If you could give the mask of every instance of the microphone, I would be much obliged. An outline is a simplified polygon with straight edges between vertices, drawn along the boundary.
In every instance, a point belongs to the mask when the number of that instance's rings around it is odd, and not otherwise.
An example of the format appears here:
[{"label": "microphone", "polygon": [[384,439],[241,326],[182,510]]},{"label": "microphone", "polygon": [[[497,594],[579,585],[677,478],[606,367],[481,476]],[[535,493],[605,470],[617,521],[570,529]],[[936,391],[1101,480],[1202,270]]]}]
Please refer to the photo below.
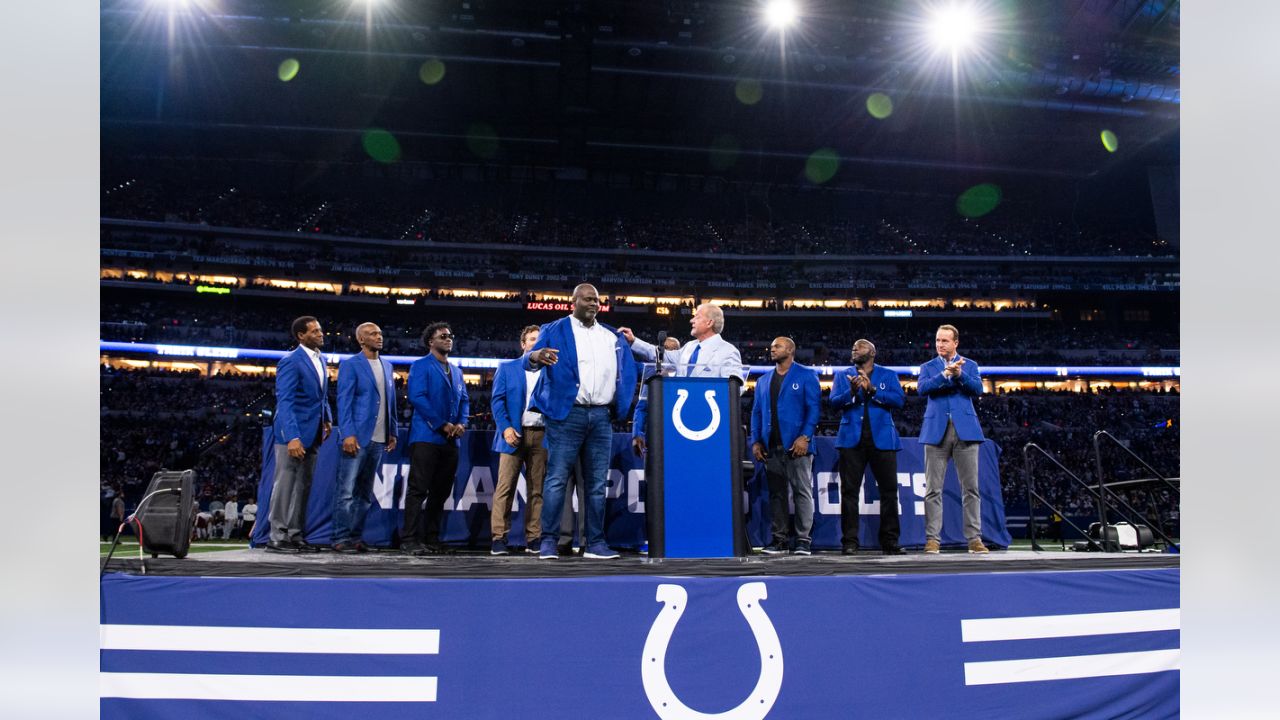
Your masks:
[{"label": "microphone", "polygon": [[667,338],[667,331],[660,331],[657,337],[657,362],[660,366],[664,359],[665,345],[665,341]]}]

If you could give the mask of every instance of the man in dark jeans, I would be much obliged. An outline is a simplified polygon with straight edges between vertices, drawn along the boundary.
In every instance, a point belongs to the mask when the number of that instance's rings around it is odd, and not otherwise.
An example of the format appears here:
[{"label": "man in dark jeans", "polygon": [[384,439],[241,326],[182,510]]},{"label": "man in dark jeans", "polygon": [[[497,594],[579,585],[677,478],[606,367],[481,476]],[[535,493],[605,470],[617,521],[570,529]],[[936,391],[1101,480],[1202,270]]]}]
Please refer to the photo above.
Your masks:
[{"label": "man in dark jeans", "polygon": [[443,505],[452,492],[457,471],[459,439],[464,435],[469,412],[469,400],[461,369],[447,361],[455,340],[448,323],[436,322],[428,326],[421,339],[430,353],[411,364],[408,382],[408,398],[413,410],[409,439],[410,469],[406,492],[402,551],[414,555],[438,554],[447,551],[439,542]]},{"label": "man in dark jeans", "polygon": [[898,544],[899,530],[897,468],[897,453],[902,447],[890,412],[903,407],[904,393],[896,372],[874,363],[876,352],[874,344],[865,339],[858,339],[852,346],[851,367],[835,373],[829,404],[842,414],[835,446],[838,450],[841,485],[842,553],[850,556],[859,550],[859,494],[866,467],[870,465],[880,496],[879,546],[885,555],[903,554]]}]

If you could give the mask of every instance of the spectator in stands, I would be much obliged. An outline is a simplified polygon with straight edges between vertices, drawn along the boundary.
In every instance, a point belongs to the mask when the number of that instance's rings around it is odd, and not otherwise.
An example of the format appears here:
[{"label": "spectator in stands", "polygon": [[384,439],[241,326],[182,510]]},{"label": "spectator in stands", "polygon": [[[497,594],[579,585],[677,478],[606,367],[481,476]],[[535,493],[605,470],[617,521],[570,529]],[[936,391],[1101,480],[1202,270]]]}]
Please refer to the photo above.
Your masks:
[{"label": "spectator in stands", "polygon": [[[627,340],[621,332],[596,321],[601,301],[596,287],[583,283],[573,288],[573,314],[543,326],[537,343],[524,355],[525,369],[538,369],[541,375],[536,383],[530,407],[543,413],[549,452],[541,528],[540,559],[557,559],[557,524],[563,510],[565,483],[576,459],[581,459],[587,498],[584,558],[609,559],[620,557],[605,543],[604,524],[605,495],[612,439],[612,421],[628,418],[637,372]],[[565,354],[565,363],[558,362],[561,351]]]},{"label": "spectator in stands", "polygon": [[320,323],[314,316],[300,316],[291,324],[291,335],[299,346],[281,359],[277,366],[276,383],[277,404],[274,425],[275,471],[269,507],[270,537],[266,550],[276,552],[318,552],[319,548],[305,542],[306,510],[319,446],[328,438],[332,424],[332,416],[327,397],[328,379],[325,361],[320,352],[325,337]]},{"label": "spectator in stands", "polygon": [[256,519],[256,515],[258,511],[258,506],[256,502],[256,498],[251,498],[244,506],[242,511],[243,525],[243,535],[247,538],[251,538]]},{"label": "spectator in stands", "polygon": [[898,544],[899,532],[897,467],[897,453],[902,447],[890,413],[904,406],[904,392],[896,372],[875,363],[876,347],[869,340],[859,339],[853,343],[851,357],[853,366],[835,373],[829,404],[843,412],[835,445],[838,450],[841,487],[842,554],[855,555],[859,549],[860,491],[868,463],[879,492],[880,503],[879,546],[885,555],[903,554]]},{"label": "spectator in stands", "polygon": [[794,552],[798,555],[811,555],[811,533],[814,511],[812,477],[813,452],[810,444],[820,413],[820,389],[817,372],[794,361],[796,343],[788,337],[777,337],[770,346],[770,357],[776,366],[763,375],[756,385],[766,391],[756,393],[751,418],[752,453],[756,461],[764,463],[770,499],[771,523],[771,540],[762,551],[767,554],[774,555],[786,553],[791,520],[788,510],[788,490],[794,498],[796,538]]},{"label": "spectator in stands", "polygon": [[452,352],[455,337],[448,322],[434,322],[425,329],[421,339],[430,352],[412,364],[409,375],[408,398],[413,410],[410,432],[410,470],[406,492],[402,551],[412,555],[440,554],[448,551],[439,541],[445,499],[451,495],[457,471],[459,442],[467,428],[470,403],[461,368],[449,363],[448,356]]},{"label": "spectator in stands", "polygon": [[226,522],[224,526],[224,539],[238,539],[240,534],[241,520],[237,498],[235,492],[230,492],[227,496],[223,511]]},{"label": "spectator in stands", "polygon": [[[525,546],[528,553],[536,552],[541,535],[541,515],[543,503],[543,485],[547,463],[547,451],[544,446],[545,424],[541,413],[529,409],[529,401],[538,376],[535,372],[525,369],[521,358],[503,361],[494,376],[491,404],[495,428],[492,450],[499,454],[499,477],[494,493],[491,511],[492,555],[508,555],[507,537],[517,481],[523,466],[526,481]],[[529,352],[537,342],[540,332],[539,325],[529,325],[522,329],[520,337],[521,354]]]},{"label": "spectator in stands", "polygon": [[937,357],[921,365],[917,392],[929,399],[918,441],[925,445],[927,491],[925,496],[926,536],[925,553],[939,553],[942,521],[942,492],[948,459],[954,461],[961,486],[965,536],[970,554],[989,552],[981,538],[981,502],[978,483],[978,446],[985,440],[971,398],[981,395],[983,390],[979,366],[957,354],[959,342],[958,329],[945,323],[936,330],[935,342]]},{"label": "spectator in stands", "polygon": [[333,549],[340,553],[368,552],[362,537],[365,519],[368,512],[374,476],[382,461],[384,453],[393,451],[396,445],[397,425],[395,382],[391,363],[380,356],[384,335],[378,325],[367,321],[356,328],[356,336],[362,351],[344,358],[339,365],[337,395],[338,424],[342,441],[333,514]]}]

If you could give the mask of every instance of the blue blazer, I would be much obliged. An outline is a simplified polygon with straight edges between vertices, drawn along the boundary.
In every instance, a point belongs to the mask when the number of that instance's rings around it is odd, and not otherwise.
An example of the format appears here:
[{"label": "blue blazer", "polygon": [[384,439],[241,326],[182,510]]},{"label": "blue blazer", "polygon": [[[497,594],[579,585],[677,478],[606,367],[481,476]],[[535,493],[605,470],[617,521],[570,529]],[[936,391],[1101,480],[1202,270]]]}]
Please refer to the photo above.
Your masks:
[{"label": "blue blazer", "polygon": [[644,381],[656,374],[656,368],[651,366],[644,369],[641,375],[640,391],[636,402],[632,424],[632,436],[647,441],[648,392],[648,386]]},{"label": "blue blazer", "polygon": [[339,439],[354,436],[362,448],[371,442],[379,412],[387,412],[386,431],[388,438],[395,437],[398,429],[395,382],[391,362],[379,357],[384,381],[386,405],[380,408],[376,380],[367,358],[360,352],[343,359],[339,364],[337,394],[337,412]]},{"label": "blue blazer", "polygon": [[[523,358],[522,367],[531,370],[541,370],[531,398],[530,409],[543,413],[545,417],[559,421],[567,417],[576,399],[580,383],[576,345],[570,315],[559,320],[543,325],[537,343]],[[601,323],[602,327],[615,335],[615,357],[617,364],[616,384],[614,398],[609,407],[614,420],[629,417],[636,383],[637,371],[631,348],[623,336],[610,326]],[[531,362],[532,355],[544,348],[553,348],[559,351],[558,362],[551,366],[538,366]]]},{"label": "blue blazer", "polygon": [[978,364],[967,358],[960,376],[953,380],[941,375],[946,363],[939,357],[920,365],[917,389],[919,394],[928,398],[927,405],[919,435],[919,443],[935,445],[941,442],[945,434],[948,420],[953,422],[958,438],[965,441],[985,441],[971,398],[981,395],[983,391]]},{"label": "blue blazer", "polygon": [[[789,448],[798,436],[803,434],[812,440],[820,414],[820,387],[817,373],[813,369],[794,362],[785,376],[778,398],[778,427],[784,448]],[[776,371],[772,368],[757,381],[751,420],[751,444],[758,442],[767,447],[774,420],[771,416],[769,388]],[[813,454],[816,443],[809,442],[809,454]]]},{"label": "blue blazer", "polygon": [[858,373],[856,367],[837,369],[828,403],[833,408],[842,412],[838,433],[835,444],[836,448],[852,448],[860,444],[865,412],[869,413],[873,444],[878,450],[901,450],[900,440],[892,418],[892,409],[901,409],[904,404],[904,391],[896,373],[892,370],[874,363],[869,379],[875,392],[869,399],[861,388],[854,394],[848,376]]},{"label": "blue blazer", "polygon": [[470,407],[468,395],[460,368],[450,362],[452,382],[445,375],[435,357],[429,354],[411,363],[408,381],[408,397],[413,411],[410,428],[409,443],[422,442],[438,445],[459,444],[457,440],[447,440],[439,428],[448,423],[467,425]]},{"label": "blue blazer", "polygon": [[300,439],[307,448],[317,448],[321,442],[321,422],[332,422],[332,414],[327,399],[327,370],[323,380],[317,374],[312,361],[304,349],[300,346],[284,356],[278,363],[275,383],[277,403],[273,425],[274,443],[287,444],[293,439]]},{"label": "blue blazer", "polygon": [[496,428],[491,450],[498,453],[513,453],[518,449],[507,443],[503,437],[504,430],[512,428],[521,433],[527,386],[525,371],[521,359],[513,359],[502,362],[494,376],[491,399],[492,417]]}]

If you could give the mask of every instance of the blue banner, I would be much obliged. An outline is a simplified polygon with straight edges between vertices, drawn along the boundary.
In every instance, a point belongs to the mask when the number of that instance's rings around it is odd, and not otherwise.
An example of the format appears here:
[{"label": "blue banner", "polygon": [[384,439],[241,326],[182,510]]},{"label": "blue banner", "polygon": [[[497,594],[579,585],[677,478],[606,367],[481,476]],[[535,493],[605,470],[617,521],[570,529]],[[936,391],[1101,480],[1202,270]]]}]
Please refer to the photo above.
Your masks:
[{"label": "blue banner", "polygon": [[[741,502],[735,502],[732,473],[741,473],[740,464],[731,451],[734,439],[730,424],[730,382],[723,378],[666,377],[653,380],[662,383],[662,475],[665,558],[734,557],[734,512],[741,512]],[[737,404],[738,396],[735,390],[731,401]]]},{"label": "blue banner", "polygon": [[[491,452],[492,432],[478,431],[465,434],[453,493],[445,505],[442,541],[487,546],[490,539],[489,513],[498,472],[499,454]],[[606,496],[606,534],[609,545],[620,548],[637,548],[645,542],[645,489],[643,460],[632,452],[630,435],[615,433]],[[373,485],[374,499],[367,517],[364,538],[371,546],[388,547],[401,523],[405,484],[409,473],[407,431],[401,434],[395,451],[386,455]],[[834,437],[816,437],[814,443],[815,520],[812,534],[814,549],[840,548],[840,486]],[[902,438],[902,450],[897,454],[902,546],[919,546],[924,544],[924,508],[925,482],[923,448],[914,438]],[[329,545],[340,443],[335,434],[320,448],[308,506],[306,537],[309,543]],[[998,469],[999,447],[989,440],[980,447],[979,466],[983,537],[989,543],[1006,548],[1012,540],[1007,532]],[[763,545],[769,534],[768,495],[763,466],[758,464],[753,478],[747,483],[748,535],[754,547]],[[256,547],[268,541],[267,519],[275,461],[270,427],[263,430],[262,471],[257,499],[260,510],[251,541]],[[953,465],[948,467],[943,496],[944,514],[942,544],[964,545],[960,489]],[[879,497],[874,481],[869,478],[862,484],[860,542],[863,547],[877,548]],[[509,538],[523,538],[526,490],[521,477]],[[699,427],[691,409],[688,421]],[[702,414],[708,413],[704,400]]]},{"label": "blue banner", "polygon": [[743,578],[609,577],[513,580],[226,578],[107,575],[101,582],[101,717],[109,719],[248,717],[508,718],[517,713],[542,718],[690,718],[695,711],[725,718],[809,718],[826,717],[1177,718],[1180,654],[1179,569],[1113,571]]}]

